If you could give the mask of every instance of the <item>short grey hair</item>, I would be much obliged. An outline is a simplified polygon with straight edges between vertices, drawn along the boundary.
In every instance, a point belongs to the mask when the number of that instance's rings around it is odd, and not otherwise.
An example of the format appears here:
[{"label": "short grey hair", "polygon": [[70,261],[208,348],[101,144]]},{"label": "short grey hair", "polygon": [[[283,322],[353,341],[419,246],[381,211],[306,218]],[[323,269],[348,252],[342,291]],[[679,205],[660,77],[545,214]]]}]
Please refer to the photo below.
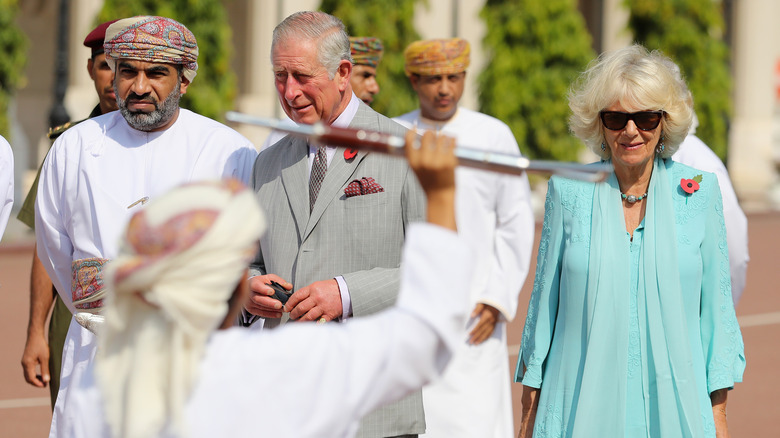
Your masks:
[{"label": "short grey hair", "polygon": [[344,23],[336,17],[323,12],[313,11],[301,11],[289,16],[274,28],[271,50],[271,57],[277,44],[289,38],[303,38],[317,41],[317,55],[319,61],[329,74],[329,79],[333,79],[342,60],[353,62],[350,50],[350,44]]},{"label": "short grey hair", "polygon": [[601,145],[605,141],[604,128],[600,120],[600,111],[618,102],[628,111],[661,110],[666,113],[661,122],[665,148],[660,157],[665,158],[671,157],[688,134],[694,115],[692,96],[676,64],[659,51],[649,51],[641,45],[633,45],[628,47],[600,55],[575,82],[569,92],[569,106],[572,112],[569,122],[571,132],[587,144],[589,148],[603,159],[610,159],[611,149],[602,150]]}]

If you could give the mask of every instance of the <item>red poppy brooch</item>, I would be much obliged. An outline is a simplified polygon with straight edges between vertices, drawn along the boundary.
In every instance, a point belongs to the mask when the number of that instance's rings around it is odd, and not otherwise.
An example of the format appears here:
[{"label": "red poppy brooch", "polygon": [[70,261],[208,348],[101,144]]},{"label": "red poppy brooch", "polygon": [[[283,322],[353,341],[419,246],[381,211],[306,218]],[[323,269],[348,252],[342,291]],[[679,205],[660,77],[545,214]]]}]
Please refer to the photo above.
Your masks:
[{"label": "red poppy brooch", "polygon": [[357,154],[357,150],[352,148],[351,148],[344,150],[344,159],[348,161],[354,158]]},{"label": "red poppy brooch", "polygon": [[[700,174],[695,176],[691,179],[684,179],[686,178],[681,179],[680,186],[683,191],[688,195],[692,194],[700,188],[699,184],[702,180],[702,175]],[[686,204],[688,197],[686,195]]]}]

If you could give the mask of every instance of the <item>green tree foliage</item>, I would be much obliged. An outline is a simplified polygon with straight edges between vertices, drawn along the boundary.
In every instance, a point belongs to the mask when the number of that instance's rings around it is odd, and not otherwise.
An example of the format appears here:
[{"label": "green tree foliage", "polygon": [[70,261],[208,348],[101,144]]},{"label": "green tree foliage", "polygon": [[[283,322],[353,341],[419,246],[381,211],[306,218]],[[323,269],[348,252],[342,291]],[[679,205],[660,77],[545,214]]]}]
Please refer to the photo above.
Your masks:
[{"label": "green tree foliage", "polygon": [[225,111],[232,109],[236,91],[236,77],[230,67],[230,59],[232,50],[231,29],[227,21],[227,14],[220,0],[106,0],[97,20],[97,23],[119,18],[125,18],[138,15],[154,15],[168,17],[181,22],[195,35],[199,46],[198,72],[193,84],[182,98],[181,106],[213,119],[222,119]]},{"label": "green tree foliage", "polygon": [[535,158],[549,158],[563,160],[576,160],[582,144],[569,133],[567,123],[569,112],[566,95],[571,83],[594,56],[590,45],[591,39],[582,16],[577,9],[575,0],[487,0],[481,14],[488,28],[484,43],[489,61],[486,68],[479,77],[481,111],[498,118],[509,125],[525,155]]},{"label": "green tree foliage", "polygon": [[725,158],[728,141],[728,124],[731,108],[730,96],[731,86],[729,67],[729,49],[723,40],[724,22],[721,1],[709,0],[625,0],[630,9],[630,26],[637,42],[651,49],[659,49],[679,65],[694,97],[694,103],[699,122],[696,133],[721,159]]},{"label": "green tree foliage", "polygon": [[10,135],[10,127],[8,117],[8,110],[11,98],[16,89],[22,85],[23,77],[23,69],[26,62],[26,51],[27,41],[24,35],[15,22],[15,18],[18,12],[18,0],[0,0],[0,54],[0,100],[0,134],[8,139]]},{"label": "green tree foliage", "polygon": [[414,6],[417,0],[397,0],[392,2],[384,0],[323,0],[320,9],[339,18],[345,23],[348,33],[352,36],[369,36],[381,38],[384,46],[384,55],[377,69],[377,80],[380,86],[380,91],[372,105],[375,110],[390,117],[398,116],[417,108],[418,104],[416,95],[411,88],[404,73],[404,62],[403,51],[411,42],[421,39],[413,26]]}]

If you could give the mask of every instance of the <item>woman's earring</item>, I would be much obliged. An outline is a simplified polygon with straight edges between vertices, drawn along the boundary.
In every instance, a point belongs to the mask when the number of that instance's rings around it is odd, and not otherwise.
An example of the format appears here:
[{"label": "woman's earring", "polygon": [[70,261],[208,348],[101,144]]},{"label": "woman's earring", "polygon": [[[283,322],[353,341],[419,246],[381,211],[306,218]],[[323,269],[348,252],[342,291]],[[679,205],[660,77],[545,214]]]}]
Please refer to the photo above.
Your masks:
[{"label": "woman's earring", "polygon": [[659,143],[657,146],[656,151],[658,155],[660,155],[664,152],[665,148],[664,141],[664,134],[662,133]]},{"label": "woman's earring", "polygon": [[606,147],[604,142],[602,142],[601,145],[601,149],[602,151],[606,151]]}]

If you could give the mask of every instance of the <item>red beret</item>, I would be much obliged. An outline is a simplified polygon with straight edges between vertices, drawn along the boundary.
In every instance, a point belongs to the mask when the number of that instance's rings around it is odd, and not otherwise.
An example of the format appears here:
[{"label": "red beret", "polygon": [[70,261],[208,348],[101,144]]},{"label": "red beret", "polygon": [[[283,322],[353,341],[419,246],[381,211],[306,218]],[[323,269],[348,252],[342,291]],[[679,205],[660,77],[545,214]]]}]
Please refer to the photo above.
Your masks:
[{"label": "red beret", "polygon": [[107,22],[106,22],[99,25],[89,33],[83,41],[83,45],[92,49],[92,55],[93,57],[104,52],[103,46],[107,27],[118,20],[112,20]]}]

